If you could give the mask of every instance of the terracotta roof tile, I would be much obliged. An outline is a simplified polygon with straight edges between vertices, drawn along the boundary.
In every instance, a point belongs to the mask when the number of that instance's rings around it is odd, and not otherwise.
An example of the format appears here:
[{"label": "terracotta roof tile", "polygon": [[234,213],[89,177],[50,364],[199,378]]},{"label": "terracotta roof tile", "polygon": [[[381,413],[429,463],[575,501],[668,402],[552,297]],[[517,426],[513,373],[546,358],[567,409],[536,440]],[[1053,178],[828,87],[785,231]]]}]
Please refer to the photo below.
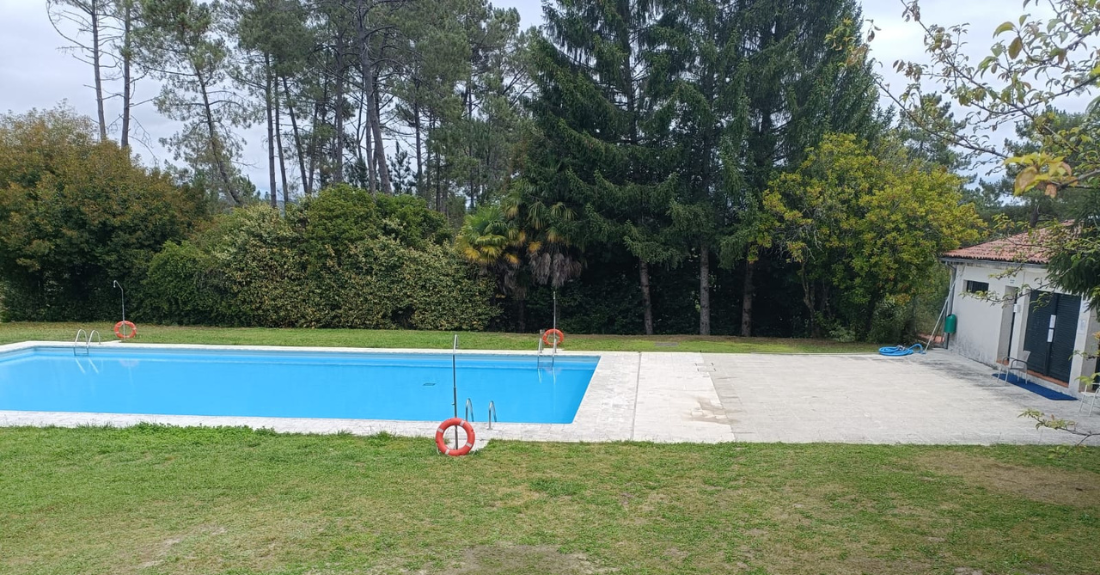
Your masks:
[{"label": "terracotta roof tile", "polygon": [[1024,233],[976,245],[947,252],[943,257],[948,258],[1042,264],[1049,263],[1047,249],[1043,244],[1043,240],[1049,233],[1045,228],[1032,233]]}]

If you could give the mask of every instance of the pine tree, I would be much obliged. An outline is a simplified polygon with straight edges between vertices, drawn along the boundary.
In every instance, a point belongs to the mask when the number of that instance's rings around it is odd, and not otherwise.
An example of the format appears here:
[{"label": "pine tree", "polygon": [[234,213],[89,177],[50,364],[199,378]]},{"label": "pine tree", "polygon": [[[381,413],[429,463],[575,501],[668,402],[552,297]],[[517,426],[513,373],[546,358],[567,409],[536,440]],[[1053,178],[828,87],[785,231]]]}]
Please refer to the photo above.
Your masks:
[{"label": "pine tree", "polygon": [[672,184],[668,153],[659,146],[667,125],[668,114],[647,90],[654,70],[652,44],[654,27],[660,13],[654,1],[595,2],[584,0],[563,0],[545,7],[547,37],[534,40],[534,76],[539,95],[532,108],[536,123],[545,138],[545,146],[533,147],[526,174],[529,203],[550,207],[544,211],[578,245],[597,240],[606,249],[625,249],[637,262],[646,334],[655,332],[649,266],[672,262],[678,254],[665,239]]}]

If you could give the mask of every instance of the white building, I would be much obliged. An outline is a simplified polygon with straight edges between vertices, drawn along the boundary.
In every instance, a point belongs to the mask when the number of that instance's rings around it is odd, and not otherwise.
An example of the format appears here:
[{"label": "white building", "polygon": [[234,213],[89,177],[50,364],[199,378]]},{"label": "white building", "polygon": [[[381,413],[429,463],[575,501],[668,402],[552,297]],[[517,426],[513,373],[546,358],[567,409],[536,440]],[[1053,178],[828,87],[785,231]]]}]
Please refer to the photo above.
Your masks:
[{"label": "white building", "polygon": [[1100,330],[1097,315],[1081,297],[1067,294],[1049,283],[1045,266],[1047,260],[1036,240],[1027,233],[949,252],[942,259],[953,271],[947,313],[957,317],[957,331],[947,339],[948,349],[968,358],[993,366],[1010,362],[1021,371],[1025,362],[1029,381],[1076,396],[1084,386],[1080,376],[1097,377],[1097,362],[1094,357],[1097,351],[1096,335]]}]

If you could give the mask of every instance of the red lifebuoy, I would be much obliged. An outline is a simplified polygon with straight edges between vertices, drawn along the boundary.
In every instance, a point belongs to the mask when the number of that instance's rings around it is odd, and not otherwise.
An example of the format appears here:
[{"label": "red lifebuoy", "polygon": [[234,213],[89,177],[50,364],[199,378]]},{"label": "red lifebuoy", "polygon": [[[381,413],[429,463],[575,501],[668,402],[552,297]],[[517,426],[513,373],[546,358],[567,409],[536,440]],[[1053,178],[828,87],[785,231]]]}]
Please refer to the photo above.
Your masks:
[{"label": "red lifebuoy", "polygon": [[[550,346],[554,346],[555,344],[560,345],[564,342],[564,336],[563,332],[557,329],[551,329],[544,332],[542,338],[543,343]],[[552,342],[547,339],[553,333],[556,337],[556,342]]]},{"label": "red lifebuoy", "polygon": [[[137,328],[132,322],[128,321],[120,321],[114,325],[114,334],[120,339],[127,339],[135,337],[137,334]],[[124,334],[122,330],[123,325],[129,328],[129,333]]]},{"label": "red lifebuoy", "polygon": [[[474,429],[470,423],[458,417],[454,417],[442,422],[438,428],[435,437],[436,445],[439,451],[445,455],[452,456],[460,456],[468,454],[474,445],[475,437]],[[465,444],[461,448],[455,449],[448,448],[444,441],[444,433],[450,428],[456,426],[461,426],[464,430],[467,436]]]}]

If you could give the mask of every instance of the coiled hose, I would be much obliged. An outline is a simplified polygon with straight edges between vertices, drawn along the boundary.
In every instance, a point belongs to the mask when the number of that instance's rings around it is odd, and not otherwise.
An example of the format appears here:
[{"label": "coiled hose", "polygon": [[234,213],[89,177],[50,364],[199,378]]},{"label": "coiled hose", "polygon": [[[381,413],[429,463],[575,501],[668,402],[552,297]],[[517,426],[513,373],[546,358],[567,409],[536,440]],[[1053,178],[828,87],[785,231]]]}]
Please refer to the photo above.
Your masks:
[{"label": "coiled hose", "polygon": [[879,351],[880,355],[892,357],[898,357],[911,355],[915,352],[922,354],[925,353],[923,345],[918,343],[906,348],[904,345],[880,347]]}]

